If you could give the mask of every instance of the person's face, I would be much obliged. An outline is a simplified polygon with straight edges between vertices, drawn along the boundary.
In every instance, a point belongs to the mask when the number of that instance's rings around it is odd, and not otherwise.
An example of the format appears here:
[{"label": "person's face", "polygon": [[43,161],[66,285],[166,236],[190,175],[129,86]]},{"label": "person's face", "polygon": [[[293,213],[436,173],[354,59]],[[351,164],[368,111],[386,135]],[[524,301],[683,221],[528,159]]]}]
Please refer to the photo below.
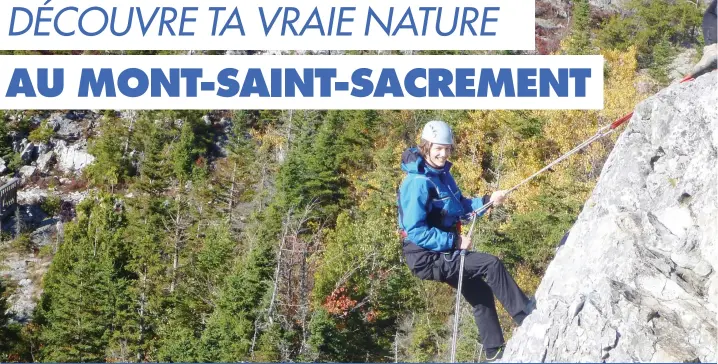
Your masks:
[{"label": "person's face", "polygon": [[432,144],[431,148],[430,148],[428,161],[433,167],[437,167],[439,168],[443,167],[450,156],[452,145],[436,144]]}]

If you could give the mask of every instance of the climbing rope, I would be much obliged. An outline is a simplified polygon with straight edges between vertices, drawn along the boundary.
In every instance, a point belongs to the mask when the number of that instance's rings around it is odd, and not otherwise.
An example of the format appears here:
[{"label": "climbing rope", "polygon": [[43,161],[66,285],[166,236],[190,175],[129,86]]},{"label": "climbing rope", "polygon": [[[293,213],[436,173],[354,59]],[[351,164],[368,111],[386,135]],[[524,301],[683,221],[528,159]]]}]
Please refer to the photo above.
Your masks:
[{"label": "climbing rope", "polygon": [[[621,125],[627,121],[630,120],[634,113],[630,112],[615,121],[600,128],[595,134],[578,145],[568,152],[564,154],[541,169],[523,180],[505,192],[508,195],[549,169],[576,153],[580,151],[597,140],[611,134]],[[469,216],[472,220],[469,237],[473,231],[475,221],[475,217],[494,205],[491,201],[489,203],[476,210],[464,216]],[[693,80],[692,76],[690,75],[682,79],[679,83],[681,83]]]},{"label": "climbing rope", "polygon": [[[611,134],[621,125],[630,120],[634,113],[630,112],[617,120],[600,128],[595,134],[578,145],[568,152],[564,154],[541,169],[523,180],[508,190],[507,189],[506,195],[510,194],[525,184],[529,182],[541,174],[572,155],[580,151],[597,140]],[[454,320],[451,350],[451,363],[455,363],[456,349],[459,322],[460,310],[461,293],[463,278],[464,265],[466,250],[462,249],[460,253],[460,259],[459,274],[457,288]],[[491,201],[468,214],[472,221],[469,231],[468,236],[472,236],[476,221],[476,217],[493,206],[493,202]],[[688,75],[678,83],[690,81],[694,79],[692,75]]]}]

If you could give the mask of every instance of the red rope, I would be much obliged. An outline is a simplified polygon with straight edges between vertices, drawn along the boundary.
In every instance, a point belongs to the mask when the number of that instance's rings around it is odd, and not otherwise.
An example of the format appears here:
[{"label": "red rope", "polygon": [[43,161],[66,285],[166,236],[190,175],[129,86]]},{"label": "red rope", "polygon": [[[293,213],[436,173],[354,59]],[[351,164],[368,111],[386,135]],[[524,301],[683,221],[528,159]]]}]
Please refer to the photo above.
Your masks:
[{"label": "red rope", "polygon": [[[633,112],[631,112],[613,122],[610,126],[610,129],[614,129],[616,128],[625,122],[629,120],[630,120],[633,115]],[[679,83],[681,83],[694,80],[694,79],[691,74],[683,78]]]}]

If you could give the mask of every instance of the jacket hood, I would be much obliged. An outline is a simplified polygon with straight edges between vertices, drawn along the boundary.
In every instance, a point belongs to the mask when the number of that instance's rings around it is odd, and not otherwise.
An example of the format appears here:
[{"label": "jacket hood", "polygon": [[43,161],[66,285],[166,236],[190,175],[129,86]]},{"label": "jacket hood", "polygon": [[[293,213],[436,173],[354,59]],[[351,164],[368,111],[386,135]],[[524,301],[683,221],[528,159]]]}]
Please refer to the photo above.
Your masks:
[{"label": "jacket hood", "polygon": [[427,175],[434,174],[438,175],[443,172],[448,172],[452,166],[451,162],[447,161],[442,169],[436,169],[427,165],[424,159],[416,147],[412,147],[404,151],[402,155],[401,166],[402,170],[408,173],[415,174],[423,174]]}]

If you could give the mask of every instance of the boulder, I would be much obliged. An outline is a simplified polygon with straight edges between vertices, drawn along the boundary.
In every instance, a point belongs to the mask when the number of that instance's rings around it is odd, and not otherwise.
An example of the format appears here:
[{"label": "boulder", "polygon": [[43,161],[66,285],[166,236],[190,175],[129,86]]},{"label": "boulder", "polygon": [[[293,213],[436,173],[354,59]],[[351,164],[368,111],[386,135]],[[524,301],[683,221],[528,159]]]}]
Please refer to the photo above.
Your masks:
[{"label": "boulder", "polygon": [[39,156],[36,162],[38,168],[40,172],[45,173],[49,173],[56,162],[55,153],[51,151]]},{"label": "boulder", "polygon": [[22,166],[18,172],[21,179],[25,181],[36,175],[38,171],[37,167],[33,166]]},{"label": "boulder", "polygon": [[55,136],[61,139],[69,141],[75,141],[80,139],[82,135],[82,127],[79,121],[72,120],[67,117],[69,115],[75,115],[73,114],[61,115],[55,114],[48,119],[48,124],[55,132]]},{"label": "boulder", "polygon": [[672,85],[639,105],[604,166],[598,182],[565,243],[549,266],[536,293],[537,308],[512,335],[502,361],[513,362],[717,362],[718,317],[718,84],[714,76],[707,75],[687,83]]},{"label": "boulder", "polygon": [[55,146],[54,150],[57,157],[57,168],[63,172],[70,173],[76,173],[80,171],[96,159],[86,151],[86,143],[77,143],[68,145],[67,141],[61,140],[55,140]]},{"label": "boulder", "polygon": [[21,153],[21,157],[24,162],[28,164],[32,162],[36,157],[36,148],[34,144],[32,143],[26,143]]}]

